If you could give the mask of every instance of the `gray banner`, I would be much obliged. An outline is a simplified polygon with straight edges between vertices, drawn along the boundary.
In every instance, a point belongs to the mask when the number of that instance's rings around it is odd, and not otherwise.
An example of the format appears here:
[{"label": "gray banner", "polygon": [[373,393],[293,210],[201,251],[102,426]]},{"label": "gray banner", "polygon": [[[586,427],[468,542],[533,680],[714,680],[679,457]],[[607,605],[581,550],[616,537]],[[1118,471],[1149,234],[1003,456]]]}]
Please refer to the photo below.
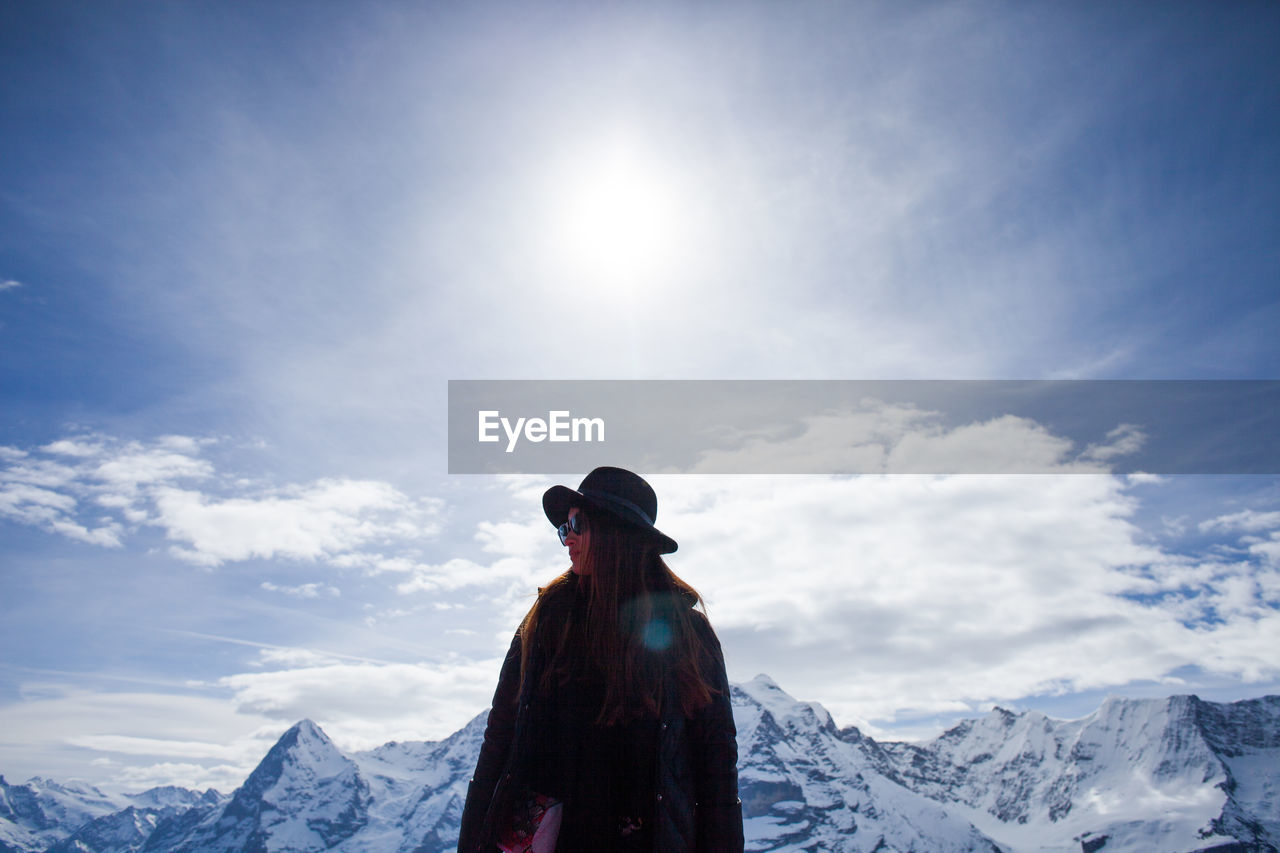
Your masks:
[{"label": "gray banner", "polygon": [[450,380],[448,394],[450,474],[572,474],[611,464],[650,473],[784,474],[1121,473],[1180,474],[1280,474],[1280,380],[896,380],[892,381],[510,380]]}]

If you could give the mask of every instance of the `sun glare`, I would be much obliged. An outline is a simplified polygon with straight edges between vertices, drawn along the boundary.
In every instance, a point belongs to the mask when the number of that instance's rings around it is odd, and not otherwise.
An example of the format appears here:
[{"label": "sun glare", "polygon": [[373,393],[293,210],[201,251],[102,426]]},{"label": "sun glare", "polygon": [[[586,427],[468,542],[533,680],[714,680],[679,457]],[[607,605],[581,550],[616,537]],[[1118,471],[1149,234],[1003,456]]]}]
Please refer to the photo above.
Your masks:
[{"label": "sun glare", "polygon": [[557,197],[549,224],[553,230],[550,241],[557,264],[568,272],[601,282],[619,284],[657,277],[679,266],[688,236],[687,199],[683,198],[675,174],[658,159],[628,144],[615,144],[577,158],[556,183]]}]

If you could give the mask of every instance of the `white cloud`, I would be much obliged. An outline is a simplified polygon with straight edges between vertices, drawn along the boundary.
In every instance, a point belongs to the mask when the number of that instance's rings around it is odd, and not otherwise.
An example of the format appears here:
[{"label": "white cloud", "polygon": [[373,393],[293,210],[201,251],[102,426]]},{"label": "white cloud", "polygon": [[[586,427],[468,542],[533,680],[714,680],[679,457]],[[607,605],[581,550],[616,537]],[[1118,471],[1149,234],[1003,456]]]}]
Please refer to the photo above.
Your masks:
[{"label": "white cloud", "polygon": [[328,562],[336,567],[345,568],[358,568],[370,575],[376,575],[384,573],[408,573],[413,571],[419,564],[411,558],[400,556],[388,557],[380,553],[373,553],[363,552],[344,554],[333,558]]},{"label": "white cloud", "polygon": [[[540,509],[540,495],[547,485],[541,478],[533,487],[525,478],[509,478],[502,482],[525,504],[536,504],[537,512],[516,520],[481,521],[476,524],[474,538],[483,553],[493,555],[492,561],[457,557],[439,563],[421,563],[414,565],[409,578],[397,584],[396,591],[405,595],[466,590],[472,598],[479,596],[504,623],[516,618],[531,604],[530,595],[538,588],[569,567],[564,550]],[[510,631],[499,629],[499,636]]]},{"label": "white cloud", "polygon": [[167,538],[183,543],[172,551],[184,560],[209,565],[254,558],[314,560],[332,557],[373,542],[433,535],[437,530],[425,510],[387,484],[370,481],[324,480],[305,486],[294,486],[276,493],[250,498],[211,499],[199,492],[167,487],[155,489],[156,525],[164,528]]},{"label": "white cloud", "polygon": [[102,452],[102,444],[92,441],[63,439],[55,441],[40,448],[44,452],[53,454],[84,458],[95,456]]},{"label": "white cloud", "polygon": [[308,667],[337,664],[341,662],[339,658],[330,653],[300,648],[264,648],[259,651],[259,665],[274,665],[286,667]]},{"label": "white cloud", "polygon": [[202,447],[216,444],[218,440],[211,438],[200,438],[191,436],[175,435],[163,435],[156,439],[157,446],[180,453],[190,454],[199,452]]},{"label": "white cloud", "polygon": [[121,547],[122,526],[111,520],[99,521],[100,527],[90,528],[74,520],[71,515],[76,506],[76,500],[71,496],[26,482],[0,482],[0,515],[26,525],[35,526],[85,543],[107,547]]},{"label": "white cloud", "polygon": [[[1165,680],[1185,666],[1248,680],[1276,676],[1280,668],[1266,646],[1280,622],[1276,596],[1280,574],[1257,560],[1213,561],[1164,553],[1133,522],[1139,502],[1130,490],[1149,481],[1108,475],[1071,473],[1054,475],[900,475],[848,477],[652,476],[660,501],[659,527],[682,543],[668,564],[706,595],[712,620],[725,644],[730,676],[741,681],[764,670],[784,680],[789,692],[821,698],[843,721],[890,721],[909,714],[948,712],[1021,697]],[[535,489],[522,497],[529,506],[528,520],[478,526],[490,561],[457,560],[419,570],[401,591],[437,591],[474,583],[510,632],[526,608],[533,588],[553,576],[555,540],[540,512]],[[1059,452],[1051,439],[1037,446],[1034,435],[1020,446],[1048,454]],[[1059,456],[1061,470],[1078,470],[1070,454]],[[1009,421],[995,429],[1021,431],[1024,425]]]},{"label": "white cloud", "polygon": [[267,672],[242,673],[225,677],[219,682],[232,690],[238,711],[290,723],[303,718],[315,719],[336,742],[350,749],[368,749],[391,740],[437,739],[450,735],[488,705],[502,660],[498,659],[451,664],[321,663]]},{"label": "white cloud", "polygon": [[1107,462],[1140,449],[1145,437],[1139,428],[1124,423],[1109,432],[1105,443],[1090,445],[1079,451],[1072,440],[1058,436],[1030,418],[1008,415],[948,427],[939,412],[867,398],[855,408],[805,417],[792,427],[761,433],[721,436],[724,441],[738,440],[737,449],[704,451],[689,473],[765,473],[786,474],[839,472],[855,474],[891,474],[1108,473]]},{"label": "white cloud", "polygon": [[96,761],[100,776],[93,782],[113,791],[136,791],[165,783],[194,788],[213,786],[226,793],[239,785],[285,729],[283,723],[260,716],[238,713],[224,696],[166,692],[108,692],[29,683],[22,685],[23,701],[0,706],[0,733],[21,733],[20,737],[0,735],[0,763],[10,775],[21,779],[36,774],[62,779],[84,777],[86,765]]},{"label": "white cloud", "polygon": [[22,284],[15,280],[11,279],[0,281],[0,292],[22,286]]},{"label": "white cloud", "polygon": [[280,586],[264,580],[259,587],[268,591],[277,591],[292,596],[305,599],[314,599],[322,596],[336,598],[341,594],[338,588],[321,583],[315,582],[294,586]]},{"label": "white cloud", "polygon": [[1088,445],[1081,455],[1082,459],[1105,463],[1120,456],[1129,455],[1140,450],[1147,440],[1147,435],[1139,426],[1125,423],[1118,426],[1108,432],[1106,443]]},{"label": "white cloud", "polygon": [[[116,548],[143,527],[158,528],[173,544],[169,552],[184,561],[207,566],[256,558],[335,562],[343,565],[363,562],[364,557],[352,553],[371,544],[404,548],[438,534],[440,501],[411,499],[388,484],[369,480],[333,479],[277,487],[219,474],[214,464],[200,455],[213,440],[169,435],[150,443],[118,441],[104,435],[57,440],[38,448],[35,454],[13,449],[2,455],[6,465],[0,469],[0,516],[90,544]],[[371,568],[381,571],[408,571],[412,561],[400,554],[380,555]],[[328,594],[327,589],[294,589],[296,595]],[[86,519],[89,506],[97,507],[98,516]]]},{"label": "white cloud", "polygon": [[1007,415],[982,422],[963,425],[950,430],[933,428],[917,429],[904,435],[890,453],[885,470],[890,473],[988,473],[992,472],[1047,473],[1061,471],[1072,447],[1071,440],[1055,436],[1035,422],[1025,418]]},{"label": "white cloud", "polygon": [[48,527],[51,531],[91,545],[114,548],[122,547],[121,535],[123,531],[123,527],[115,521],[108,519],[99,520],[103,525],[92,529],[64,519],[54,519],[49,522]]},{"label": "white cloud", "polygon": [[455,558],[440,564],[424,564],[416,567],[411,578],[398,584],[396,589],[404,594],[425,591],[456,590],[471,587],[488,587],[498,584],[506,585],[512,582],[522,582],[527,587],[550,578],[542,578],[538,570],[540,564],[526,557],[514,555],[501,558],[486,564],[463,558]]},{"label": "white cloud", "polygon": [[914,430],[929,429],[937,415],[909,406],[886,404],[876,400],[863,400],[857,410],[839,411],[803,418],[799,434],[788,436],[780,431],[758,434],[728,435],[726,439],[738,438],[742,443],[738,449],[709,451],[702,454],[691,473],[725,473],[746,471],[783,473],[828,471],[883,472],[890,450],[907,434]]},{"label": "white cloud", "polygon": [[[1262,512],[1251,509],[1245,509],[1233,513],[1221,515],[1198,524],[1201,533],[1223,532],[1245,534],[1239,537],[1239,543],[1244,549],[1246,553],[1254,555],[1273,567],[1280,567],[1280,511],[1270,511]],[[1268,531],[1270,535],[1266,538],[1256,535]]]},{"label": "white cloud", "polygon": [[1274,566],[1280,567],[1280,531],[1272,531],[1269,540],[1254,543],[1250,545],[1248,549],[1250,553],[1260,556]]},{"label": "white cloud", "polygon": [[9,483],[31,485],[54,489],[72,486],[78,475],[77,470],[73,467],[46,459],[35,459],[24,453],[17,461],[0,472],[0,483]]},{"label": "white cloud", "polygon": [[1251,509],[1247,509],[1233,513],[1222,515],[1200,523],[1199,529],[1206,532],[1217,531],[1227,531],[1258,532],[1271,529],[1280,528],[1280,511],[1260,512]]},{"label": "white cloud", "polygon": [[104,734],[89,734],[69,737],[67,744],[93,750],[124,755],[156,756],[160,755],[185,758],[212,758],[224,760],[239,757],[237,749],[233,746],[202,741],[185,741],[128,735]]},{"label": "white cloud", "polygon": [[41,516],[42,511],[51,514],[63,513],[75,507],[75,499],[67,495],[25,483],[7,484],[4,491],[0,493],[0,510],[16,516],[22,513],[34,513],[33,518]]},{"label": "white cloud", "polygon": [[502,659],[413,664],[347,660],[308,649],[263,649],[258,660],[272,670],[229,675],[214,686],[200,686],[197,692],[105,692],[30,681],[22,686],[23,701],[0,705],[0,764],[10,777],[84,778],[87,768],[94,767],[94,783],[111,790],[136,791],[157,785],[180,785],[196,789],[212,786],[226,793],[239,786],[287,727],[306,717],[318,722],[343,750],[369,749],[391,740],[434,740],[450,735],[487,706]]},{"label": "white cloud", "polygon": [[244,782],[247,774],[243,766],[229,764],[207,765],[179,762],[160,762],[155,764],[125,766],[114,774],[114,781],[121,790],[129,792],[140,792],[156,787],[178,785],[194,790],[215,789],[228,794]]},{"label": "white cloud", "polygon": [[161,446],[145,447],[135,443],[130,443],[101,463],[92,473],[95,478],[131,494],[139,488],[182,480],[201,480],[211,477],[215,471],[208,461]]}]

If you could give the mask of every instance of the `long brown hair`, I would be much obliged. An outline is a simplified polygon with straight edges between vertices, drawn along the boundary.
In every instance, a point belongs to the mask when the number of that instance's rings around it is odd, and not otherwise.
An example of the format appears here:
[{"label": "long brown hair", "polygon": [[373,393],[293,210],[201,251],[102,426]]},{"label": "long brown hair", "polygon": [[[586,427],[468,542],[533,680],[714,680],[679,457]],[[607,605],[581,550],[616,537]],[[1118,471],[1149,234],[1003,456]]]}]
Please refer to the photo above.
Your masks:
[{"label": "long brown hair", "polygon": [[576,582],[585,585],[586,600],[583,648],[569,641],[575,616],[570,608],[561,626],[539,624],[546,602],[567,592],[575,577],[570,570],[539,591],[539,596],[521,624],[522,651],[521,678],[524,682],[535,643],[542,643],[547,658],[537,688],[543,690],[567,683],[584,664],[603,676],[606,694],[596,722],[607,726],[636,716],[658,716],[666,686],[663,669],[672,669],[677,702],[687,717],[710,702],[713,693],[710,654],[693,622],[706,616],[694,613],[693,606],[704,606],[697,591],[671,571],[657,551],[657,543],[641,531],[611,522],[604,513],[596,512],[587,518],[590,532],[584,573]]}]

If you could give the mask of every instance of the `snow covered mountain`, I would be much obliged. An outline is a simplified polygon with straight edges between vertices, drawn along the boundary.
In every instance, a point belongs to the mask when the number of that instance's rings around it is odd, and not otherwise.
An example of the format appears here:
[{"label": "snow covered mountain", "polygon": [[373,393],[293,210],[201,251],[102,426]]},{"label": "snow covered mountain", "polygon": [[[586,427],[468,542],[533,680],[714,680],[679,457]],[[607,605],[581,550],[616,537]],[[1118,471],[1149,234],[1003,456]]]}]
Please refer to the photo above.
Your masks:
[{"label": "snow covered mountain", "polygon": [[1280,696],[1226,704],[1208,703],[1190,695],[1158,700],[1108,699],[1096,713],[1076,721],[1055,721],[1035,712],[1016,714],[998,708],[982,719],[965,721],[932,741],[916,744],[884,743],[880,771],[903,785],[942,803],[1012,850],[1199,850],[1234,844],[1252,845],[1248,849],[1275,850],[1280,841]]},{"label": "snow covered mountain", "polygon": [[[454,849],[468,782],[479,752],[485,718],[483,714],[462,730],[438,743],[390,743],[371,751],[345,756],[311,720],[301,721],[284,734],[225,807],[189,811],[159,823],[143,850],[161,853],[231,853],[235,851],[267,851],[289,853],[337,849],[348,853],[436,853]],[[94,853],[117,853],[105,848]]]},{"label": "snow covered mountain", "polygon": [[167,787],[155,789],[129,798],[135,802],[122,810],[99,818],[83,825],[71,835],[48,848],[48,853],[90,853],[94,851],[111,851],[115,853],[133,853],[142,849],[161,821],[188,813],[194,808],[213,809],[226,802],[226,798],[217,792],[211,790],[202,795],[181,788]]},{"label": "snow covered mountain", "polygon": [[226,798],[211,789],[203,794],[175,787],[154,788],[140,794],[117,796],[108,795],[94,787],[80,783],[61,784],[37,777],[22,785],[10,785],[0,775],[0,853],[27,853],[72,850],[84,853],[89,850],[133,851],[141,848],[161,818],[184,813],[198,804],[213,808]]},{"label": "snow covered mountain", "polygon": [[[876,742],[853,728],[838,729],[821,705],[795,701],[765,675],[732,689],[748,850],[763,853],[886,851],[1104,851],[1276,851],[1280,832],[1280,696],[1219,705],[1185,695],[1161,700],[1111,700],[1083,720],[1056,721],[1034,712],[1018,714],[998,709],[982,719],[965,721],[932,741],[914,744]],[[161,853],[339,851],[346,853],[446,853],[454,847],[468,780],[477,758],[485,722],[484,714],[441,742],[390,743],[373,751],[345,754],[314,723],[304,720],[287,731],[232,797],[165,788],[130,797],[111,797],[87,786],[61,786],[38,778],[18,787],[0,781],[0,853]]]},{"label": "snow covered mountain", "polygon": [[743,805],[747,851],[824,851],[846,853],[894,850],[937,851],[991,851],[1000,849],[966,820],[951,816],[941,805],[890,780],[877,771],[868,749],[873,742],[860,736],[854,728],[842,734],[821,705],[797,702],[765,675],[731,689],[739,744],[739,790]]}]

